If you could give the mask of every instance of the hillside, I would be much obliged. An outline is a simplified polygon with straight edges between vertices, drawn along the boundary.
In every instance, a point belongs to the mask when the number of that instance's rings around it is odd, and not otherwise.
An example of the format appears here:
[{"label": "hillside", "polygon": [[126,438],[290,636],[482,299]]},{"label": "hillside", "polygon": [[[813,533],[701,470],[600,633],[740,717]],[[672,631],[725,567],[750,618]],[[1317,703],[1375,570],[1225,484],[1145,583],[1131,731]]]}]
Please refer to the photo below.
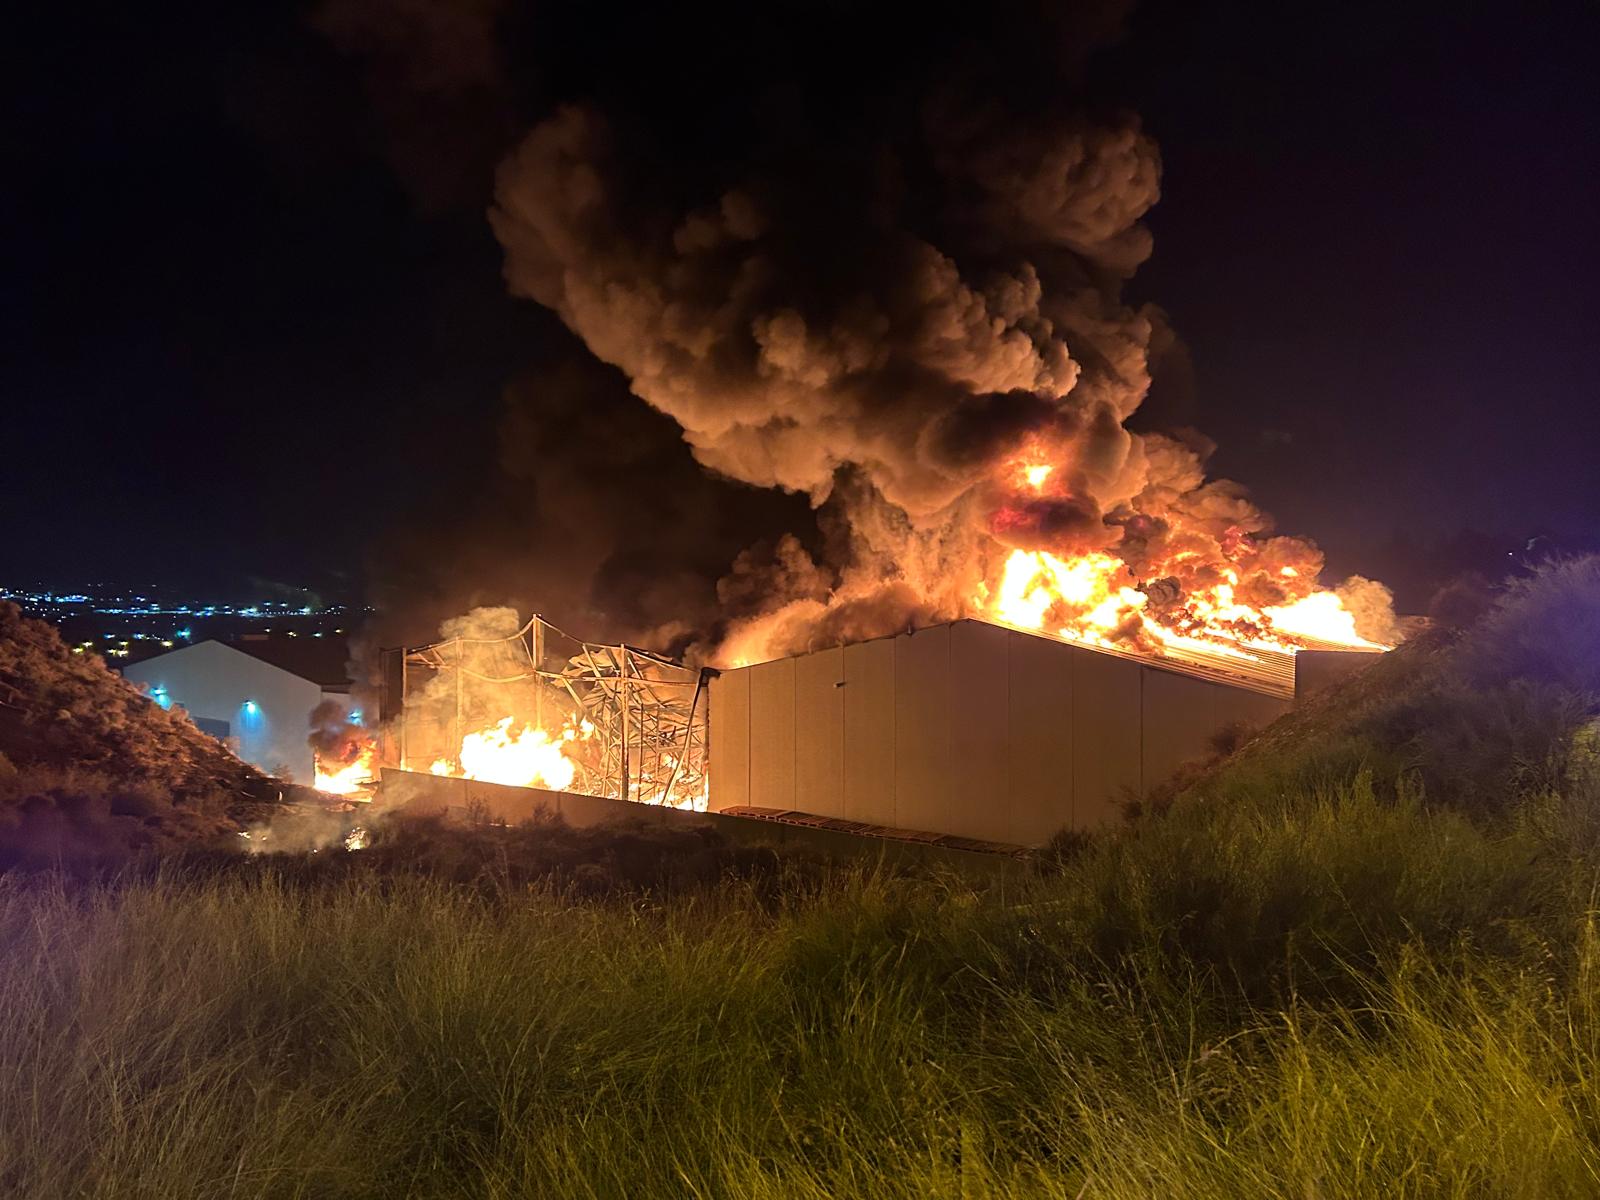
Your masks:
[{"label": "hillside", "polygon": [[14,604],[0,602],[0,863],[68,858],[113,861],[131,852],[203,843],[230,835],[278,806],[281,789],[259,771],[235,757],[222,743],[196,729],[183,712],[162,710],[93,654],[73,654],[50,625],[24,616]]},{"label": "hillside", "polygon": [[1133,806],[1135,812],[1165,812],[1174,802],[1215,802],[1313,788],[1366,774],[1386,801],[1411,788],[1432,804],[1457,808],[1487,819],[1504,818],[1527,796],[1558,790],[1570,778],[1576,755],[1586,754],[1594,733],[1587,731],[1600,709],[1600,558],[1590,557],[1550,564],[1531,577],[1509,581],[1483,610],[1462,621],[1441,623],[1375,660],[1371,666],[1308,699],[1230,753],[1182,773]]}]

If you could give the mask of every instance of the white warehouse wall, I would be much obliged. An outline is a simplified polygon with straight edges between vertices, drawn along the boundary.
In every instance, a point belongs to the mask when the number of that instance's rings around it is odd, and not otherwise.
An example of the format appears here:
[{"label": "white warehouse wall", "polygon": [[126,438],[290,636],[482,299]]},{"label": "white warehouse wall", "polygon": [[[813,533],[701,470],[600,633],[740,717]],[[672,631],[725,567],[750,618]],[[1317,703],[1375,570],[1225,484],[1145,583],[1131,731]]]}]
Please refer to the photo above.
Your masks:
[{"label": "white warehouse wall", "polygon": [[959,622],[723,672],[710,686],[711,810],[748,806],[794,810],[878,825],[1026,845],[1039,844],[1062,827],[1089,829],[1113,817],[1118,798],[1157,785],[1184,762],[1206,755],[1215,732],[1234,721],[1261,727],[1289,709],[1290,700],[975,620]]},{"label": "white warehouse wall", "polygon": [[[325,697],[321,686],[220,642],[208,641],[174,650],[124,668],[124,676],[154,695],[159,688],[171,706],[181,706],[193,717],[228,723],[230,741],[239,757],[268,772],[296,782],[311,783],[314,771],[312,754],[307,741],[310,711]],[[257,710],[246,711],[252,701]]]}]

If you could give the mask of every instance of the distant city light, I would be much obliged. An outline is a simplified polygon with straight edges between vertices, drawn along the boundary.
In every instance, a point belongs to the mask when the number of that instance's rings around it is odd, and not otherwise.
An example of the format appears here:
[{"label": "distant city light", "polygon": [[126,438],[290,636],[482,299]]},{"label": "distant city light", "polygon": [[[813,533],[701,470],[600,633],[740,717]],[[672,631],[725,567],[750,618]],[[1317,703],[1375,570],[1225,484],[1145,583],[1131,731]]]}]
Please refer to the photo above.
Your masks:
[{"label": "distant city light", "polygon": [[192,629],[186,626],[175,630],[175,637],[184,640],[190,640],[192,637]]}]

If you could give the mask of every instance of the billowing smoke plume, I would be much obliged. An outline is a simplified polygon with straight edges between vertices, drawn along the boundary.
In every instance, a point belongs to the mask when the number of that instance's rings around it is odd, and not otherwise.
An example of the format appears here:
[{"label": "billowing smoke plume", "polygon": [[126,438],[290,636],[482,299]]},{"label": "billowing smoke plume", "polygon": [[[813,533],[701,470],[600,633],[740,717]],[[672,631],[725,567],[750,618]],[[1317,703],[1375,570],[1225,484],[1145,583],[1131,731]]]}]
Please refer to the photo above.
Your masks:
[{"label": "billowing smoke plume", "polygon": [[[714,661],[752,659],[979,611],[1025,596],[1007,565],[1091,562],[1099,591],[1073,614],[1035,610],[1039,627],[1079,619],[1102,593],[1114,601],[1103,635],[1140,643],[1156,624],[1181,636],[1201,625],[1254,637],[1259,613],[1312,597],[1322,558],[1310,542],[1270,535],[1270,522],[1235,485],[1204,478],[1209,446],[1199,437],[1134,432],[1128,424],[1150,392],[1154,362],[1182,375],[1183,356],[1159,309],[1126,301],[1123,286],[1153,248],[1142,219],[1159,196],[1160,156],[1134,115],[1098,102],[1090,58],[1119,35],[1127,3],[1026,0],[994,4],[614,5],[603,20],[579,5],[504,6],[490,0],[330,0],[321,24],[373,62],[368,77],[406,145],[430,142],[402,118],[486,103],[479,130],[521,122],[498,167],[490,216],[512,293],[543,305],[670,424],[627,421],[561,384],[533,403],[514,395],[495,490],[448,539],[431,538],[424,558],[442,585],[436,608],[507,602],[575,616],[598,635],[648,636],[659,647],[697,632]],[[760,504],[710,478],[806,499],[816,515],[791,537],[779,526],[726,569],[729,533]],[[1341,594],[1364,636],[1387,641],[1392,620],[1382,588],[1356,580]],[[687,459],[660,440],[663,427],[682,437],[703,473],[691,480]]]},{"label": "billowing smoke plume", "polygon": [[[1141,219],[1158,197],[1159,155],[1132,115],[1092,113],[1070,101],[1081,56],[1115,21],[1103,8],[1066,20],[1023,4],[991,18],[969,11],[949,35],[924,35],[932,11],[867,33],[868,47],[813,61],[787,54],[750,99],[758,118],[717,129],[713,148],[670,123],[688,114],[665,100],[666,117],[599,99],[568,103],[536,125],[500,168],[492,218],[512,291],[553,309],[599,358],[622,369],[640,398],[674,419],[701,464],[735,480],[804,494],[832,518],[834,554],[821,566],[791,540],[764,563],[745,557],[720,588],[727,612],[745,610],[716,655],[726,660],[760,657],[970,611],[1016,548],[1070,558],[1100,552],[1120,557],[1150,612],[1183,614],[1190,594],[1226,581],[1241,604],[1278,607],[1306,596],[1322,562],[1308,542],[1265,536],[1269,522],[1233,484],[1204,481],[1205,445],[1128,431],[1127,423],[1149,390],[1151,342],[1168,337],[1158,312],[1125,304],[1121,286],[1152,249]],[[1369,585],[1360,611],[1371,630],[1388,620]]]}]

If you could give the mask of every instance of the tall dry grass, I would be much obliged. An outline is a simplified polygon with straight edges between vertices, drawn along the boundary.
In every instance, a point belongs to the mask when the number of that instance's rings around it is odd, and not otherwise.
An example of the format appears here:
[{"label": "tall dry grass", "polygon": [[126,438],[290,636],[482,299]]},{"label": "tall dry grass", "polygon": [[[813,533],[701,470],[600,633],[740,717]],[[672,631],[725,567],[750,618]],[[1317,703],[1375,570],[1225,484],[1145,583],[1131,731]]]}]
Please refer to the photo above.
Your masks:
[{"label": "tall dry grass", "polygon": [[0,879],[0,1192],[38,1197],[517,1196],[1576,1196],[1600,1193],[1597,982],[1590,859],[1562,850],[1571,819],[1560,805],[1513,829],[1488,829],[1416,801],[1384,806],[1362,782],[1297,801],[1177,812],[1134,835],[1091,847],[1068,874],[990,883],[844,872],[787,892],[736,881],[672,896],[584,900],[536,886],[484,891],[412,875],[359,875],[312,885],[272,868],[74,888],[49,875]]}]

